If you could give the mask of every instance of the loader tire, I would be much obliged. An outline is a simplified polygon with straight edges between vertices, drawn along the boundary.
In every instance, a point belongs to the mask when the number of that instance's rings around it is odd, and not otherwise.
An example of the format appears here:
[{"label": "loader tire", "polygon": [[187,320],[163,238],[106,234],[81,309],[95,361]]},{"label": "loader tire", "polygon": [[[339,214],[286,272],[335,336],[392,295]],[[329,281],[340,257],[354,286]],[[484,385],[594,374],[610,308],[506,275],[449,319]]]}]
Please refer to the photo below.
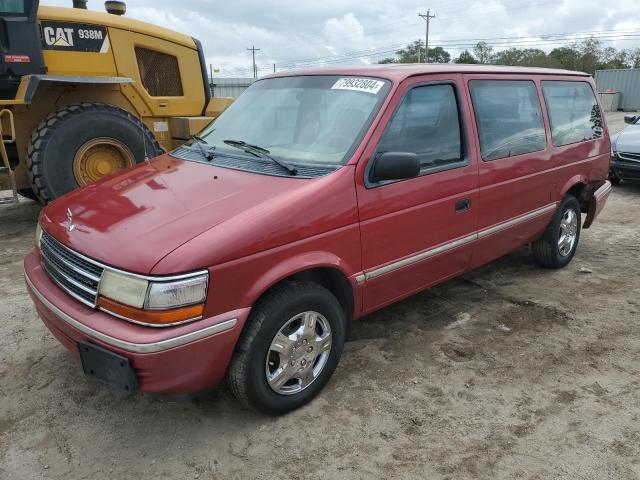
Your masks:
[{"label": "loader tire", "polygon": [[33,191],[44,205],[45,204],[74,189],[94,182],[101,178],[143,161],[145,157],[152,158],[162,153],[160,146],[152,133],[140,119],[118,107],[101,103],[79,103],[62,107],[48,115],[33,131],[27,149],[27,165]]}]

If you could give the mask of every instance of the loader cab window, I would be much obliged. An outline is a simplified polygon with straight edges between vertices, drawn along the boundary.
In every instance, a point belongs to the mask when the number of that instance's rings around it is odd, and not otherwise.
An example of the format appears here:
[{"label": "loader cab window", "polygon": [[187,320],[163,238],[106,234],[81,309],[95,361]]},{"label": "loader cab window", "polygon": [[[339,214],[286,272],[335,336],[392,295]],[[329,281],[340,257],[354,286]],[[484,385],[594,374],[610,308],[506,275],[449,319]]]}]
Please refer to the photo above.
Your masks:
[{"label": "loader cab window", "polygon": [[25,3],[25,0],[0,0],[0,15],[4,16],[9,15],[25,15],[27,12]]},{"label": "loader cab window", "polygon": [[136,47],[135,52],[142,84],[151,97],[178,97],[183,96],[183,90],[178,61],[175,56],[149,49],[140,47]]}]

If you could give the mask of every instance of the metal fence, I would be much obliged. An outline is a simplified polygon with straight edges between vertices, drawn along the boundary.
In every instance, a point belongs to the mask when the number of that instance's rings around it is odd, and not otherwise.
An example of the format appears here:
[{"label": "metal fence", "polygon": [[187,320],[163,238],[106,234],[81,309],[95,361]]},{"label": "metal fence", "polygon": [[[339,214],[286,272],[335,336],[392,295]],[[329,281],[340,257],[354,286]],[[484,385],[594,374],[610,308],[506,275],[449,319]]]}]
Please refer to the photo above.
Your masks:
[{"label": "metal fence", "polygon": [[640,69],[613,69],[609,70],[596,70],[594,77],[598,92],[606,92],[610,90],[620,93],[619,100],[618,109],[629,111],[640,111]]},{"label": "metal fence", "polygon": [[236,98],[255,81],[253,78],[217,78],[213,77],[210,82],[210,86],[212,97],[229,97]]}]

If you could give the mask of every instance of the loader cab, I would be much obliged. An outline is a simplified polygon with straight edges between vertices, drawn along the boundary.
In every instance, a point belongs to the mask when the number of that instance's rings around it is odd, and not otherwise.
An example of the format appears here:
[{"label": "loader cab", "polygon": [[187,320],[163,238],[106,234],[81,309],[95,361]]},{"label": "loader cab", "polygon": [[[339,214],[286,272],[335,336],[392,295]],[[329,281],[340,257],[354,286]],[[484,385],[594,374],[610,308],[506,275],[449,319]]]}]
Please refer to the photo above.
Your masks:
[{"label": "loader cab", "polygon": [[0,0],[0,99],[14,99],[20,82],[20,78],[24,75],[46,73],[42,54],[40,35],[36,18],[38,9],[38,0]]}]

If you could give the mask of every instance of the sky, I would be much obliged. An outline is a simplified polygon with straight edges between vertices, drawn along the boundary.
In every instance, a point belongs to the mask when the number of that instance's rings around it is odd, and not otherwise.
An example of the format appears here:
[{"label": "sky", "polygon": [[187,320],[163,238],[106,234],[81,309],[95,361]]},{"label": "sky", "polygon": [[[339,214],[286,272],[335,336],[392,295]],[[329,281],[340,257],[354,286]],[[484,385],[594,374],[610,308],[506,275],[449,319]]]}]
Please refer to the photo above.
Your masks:
[{"label": "sky", "polygon": [[[306,66],[341,65],[358,65],[377,62],[412,41],[425,38],[425,21],[417,15],[429,11],[436,16],[430,23],[429,46],[442,46],[454,56],[483,38],[498,50],[510,46],[541,48],[547,51],[593,34],[603,41],[603,45],[619,48],[640,48],[640,0],[467,0],[427,0],[423,2],[410,0],[230,0],[222,1],[194,0],[128,0],[127,16],[164,26],[197,38],[202,41],[207,61],[221,77],[252,77],[251,52],[246,48],[257,47],[256,58],[259,75],[272,72],[274,63],[278,71]],[[71,6],[72,0],[40,0],[43,5]],[[88,0],[88,9],[103,10],[103,1]]]}]

